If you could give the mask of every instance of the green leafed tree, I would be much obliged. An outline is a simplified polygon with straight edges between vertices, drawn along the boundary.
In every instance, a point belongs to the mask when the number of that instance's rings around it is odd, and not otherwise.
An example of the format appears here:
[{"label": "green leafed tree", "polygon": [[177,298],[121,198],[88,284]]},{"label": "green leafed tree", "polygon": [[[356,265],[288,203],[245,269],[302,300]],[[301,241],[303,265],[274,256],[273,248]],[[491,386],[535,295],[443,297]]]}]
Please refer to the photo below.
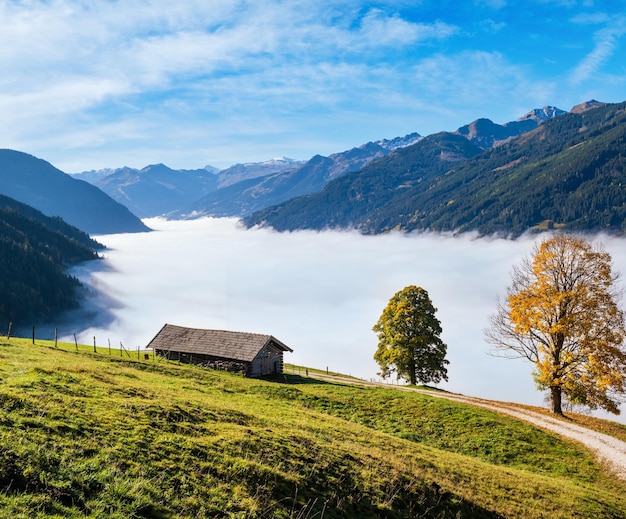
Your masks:
[{"label": "green leafed tree", "polygon": [[440,337],[442,330],[440,322],[435,315],[437,310],[433,305],[426,290],[415,286],[407,286],[392,297],[373,329],[377,334],[379,341],[374,358],[381,368],[380,375],[385,379],[395,372],[397,377],[408,381],[412,384],[421,383],[437,383],[448,378],[446,366],[450,362],[446,359],[447,347]]},{"label": "green leafed tree", "polygon": [[584,239],[564,234],[546,240],[536,247],[533,255],[514,268],[506,299],[499,302],[497,312],[491,317],[491,326],[486,332],[486,339],[495,346],[495,353],[508,358],[524,358],[534,364],[534,378],[539,388],[550,391],[552,412],[562,415],[562,396],[574,404],[581,404],[594,409],[600,407],[618,415],[619,396],[626,390],[626,360],[624,315],[617,303],[621,292],[616,283],[619,276],[612,271],[611,256],[600,247],[594,247]]}]

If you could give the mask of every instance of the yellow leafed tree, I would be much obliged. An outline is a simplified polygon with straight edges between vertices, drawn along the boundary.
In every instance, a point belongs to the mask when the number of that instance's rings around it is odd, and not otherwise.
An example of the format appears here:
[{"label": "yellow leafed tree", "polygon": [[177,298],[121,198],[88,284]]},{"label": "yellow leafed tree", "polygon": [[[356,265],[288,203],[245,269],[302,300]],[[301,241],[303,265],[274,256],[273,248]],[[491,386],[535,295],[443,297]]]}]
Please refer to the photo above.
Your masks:
[{"label": "yellow leafed tree", "polygon": [[524,260],[512,271],[512,285],[508,288],[506,300],[498,302],[497,312],[491,317],[491,326],[486,332],[486,339],[494,345],[496,354],[510,358],[524,358],[535,364],[534,377],[539,389],[549,389],[552,412],[562,415],[562,399],[564,395],[570,403],[584,405],[594,409],[599,407],[619,415],[619,396],[625,392],[626,362],[624,314],[618,305],[620,292],[617,286],[618,275],[613,272],[611,256],[600,247],[594,247],[582,238],[563,234],[544,241],[535,249],[533,256]]}]

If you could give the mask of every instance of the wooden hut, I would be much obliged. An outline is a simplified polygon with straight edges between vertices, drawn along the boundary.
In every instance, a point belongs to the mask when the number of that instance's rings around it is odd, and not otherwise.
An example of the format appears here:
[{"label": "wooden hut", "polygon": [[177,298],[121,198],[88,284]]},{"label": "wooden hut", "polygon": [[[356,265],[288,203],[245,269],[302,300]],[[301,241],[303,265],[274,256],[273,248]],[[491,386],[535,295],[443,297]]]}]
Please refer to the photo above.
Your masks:
[{"label": "wooden hut", "polygon": [[242,373],[246,376],[253,377],[274,374],[279,374],[283,372],[283,353],[294,351],[271,335],[267,335],[251,333],[191,328],[165,324],[157,334],[150,342],[147,347],[153,349],[156,355],[171,360],[200,365],[210,368]]}]

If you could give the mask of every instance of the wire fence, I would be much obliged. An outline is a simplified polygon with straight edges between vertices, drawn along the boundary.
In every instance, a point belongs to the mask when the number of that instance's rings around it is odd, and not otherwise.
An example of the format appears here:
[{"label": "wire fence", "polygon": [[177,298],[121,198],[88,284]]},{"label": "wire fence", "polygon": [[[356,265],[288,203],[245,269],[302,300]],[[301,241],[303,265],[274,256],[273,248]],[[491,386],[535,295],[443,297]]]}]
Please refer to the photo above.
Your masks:
[{"label": "wire fence", "polygon": [[[52,339],[36,338],[36,327],[33,325],[31,329],[31,335],[30,339],[33,345],[37,344],[49,346],[67,351],[72,350],[79,352],[91,351],[97,354],[102,354],[112,356],[119,354],[120,357],[135,358],[139,360],[155,360],[154,350],[148,350],[138,345],[136,348],[127,348],[120,340],[119,347],[111,345],[111,340],[107,338],[106,345],[98,344],[96,336],[93,336],[93,346],[79,342],[76,334],[72,333],[73,341],[59,340],[58,328],[54,328],[54,335]],[[6,335],[6,340],[9,341],[13,338],[18,338],[13,336],[13,323],[9,323]],[[19,337],[19,339],[28,340],[28,337]]]}]

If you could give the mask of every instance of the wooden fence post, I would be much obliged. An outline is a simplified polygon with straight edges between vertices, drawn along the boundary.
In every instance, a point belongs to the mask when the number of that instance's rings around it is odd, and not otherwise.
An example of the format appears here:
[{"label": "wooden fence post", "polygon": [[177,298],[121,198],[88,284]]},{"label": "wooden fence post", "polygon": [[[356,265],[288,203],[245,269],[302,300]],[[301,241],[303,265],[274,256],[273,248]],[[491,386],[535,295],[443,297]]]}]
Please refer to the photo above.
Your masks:
[{"label": "wooden fence post", "polygon": [[32,325],[32,344],[35,344],[35,325]]},{"label": "wooden fence post", "polygon": [[58,330],[55,326],[54,342],[55,340],[55,348],[59,347],[58,346]]},{"label": "wooden fence post", "polygon": [[75,342],[76,352],[78,352],[78,347],[76,334],[74,332],[73,336],[74,335]]},{"label": "wooden fence post", "polygon": [[97,353],[96,346],[96,338],[94,335],[93,340],[93,349],[94,353]]},{"label": "wooden fence post", "polygon": [[10,322],[8,328],[7,335],[7,339],[8,341],[11,337],[12,329],[12,322]]},{"label": "wooden fence post", "polygon": [[126,354],[130,359],[131,357],[131,356],[129,352],[130,351],[125,348],[124,348],[123,344],[120,340],[120,356],[123,356],[123,353],[127,353]]}]

